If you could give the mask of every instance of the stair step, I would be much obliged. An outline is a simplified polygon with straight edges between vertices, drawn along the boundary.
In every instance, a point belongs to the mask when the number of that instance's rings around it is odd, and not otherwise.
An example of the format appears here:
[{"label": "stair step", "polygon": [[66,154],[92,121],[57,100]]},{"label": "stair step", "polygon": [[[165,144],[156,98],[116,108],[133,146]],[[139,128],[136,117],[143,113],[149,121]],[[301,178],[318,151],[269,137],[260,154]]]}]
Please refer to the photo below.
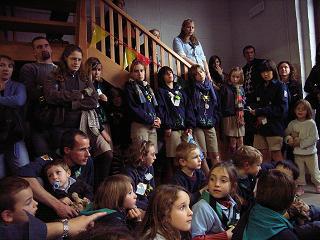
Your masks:
[{"label": "stair step", "polygon": [[[0,53],[6,55],[10,56],[13,59],[19,61],[26,61],[30,62],[35,61],[35,60],[31,43],[19,42],[0,42]],[[66,45],[67,44],[56,44],[50,43],[53,53],[52,58],[54,62],[58,62]]]},{"label": "stair step", "polygon": [[60,33],[66,35],[73,35],[75,34],[76,24],[74,23],[57,21],[41,20],[28,19],[15,17],[1,16],[0,17],[0,28],[3,30],[9,30],[25,32],[42,33]]}]

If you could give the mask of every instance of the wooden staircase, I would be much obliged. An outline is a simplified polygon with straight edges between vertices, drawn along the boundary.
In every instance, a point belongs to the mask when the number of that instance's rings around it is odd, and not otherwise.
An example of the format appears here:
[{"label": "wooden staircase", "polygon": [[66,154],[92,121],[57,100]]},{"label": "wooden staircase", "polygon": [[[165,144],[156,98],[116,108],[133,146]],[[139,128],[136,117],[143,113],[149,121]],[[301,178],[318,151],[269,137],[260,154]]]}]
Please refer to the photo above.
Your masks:
[{"label": "wooden staircase", "polygon": [[[103,77],[114,86],[122,87],[128,78],[128,72],[123,69],[124,56],[126,48],[138,55],[142,53],[148,59],[154,59],[147,67],[146,78],[154,80],[154,86],[157,87],[156,80],[157,72],[160,67],[166,65],[172,68],[177,75],[187,78],[187,73],[190,65],[170,48],[165,44],[154,36],[144,27],[118,7],[108,0],[57,0],[53,1],[23,0],[2,0],[0,4],[1,8],[11,8],[13,14],[10,16],[0,15],[0,30],[13,31],[13,36],[11,40],[5,38],[0,41],[0,53],[9,55],[16,60],[27,61],[34,61],[32,50],[30,43],[25,43],[17,42],[14,36],[15,31],[41,33],[59,33],[63,34],[74,35],[75,43],[79,45],[84,51],[84,59],[91,56],[99,58],[103,65]],[[14,7],[23,7],[35,9],[54,10],[61,10],[69,12],[74,16],[72,22],[65,22],[34,19],[26,19],[14,15]],[[92,46],[90,45],[92,34],[96,26],[108,31],[108,41],[103,40]],[[65,46],[62,44],[51,44],[54,52],[53,58],[55,62],[58,60]]]}]

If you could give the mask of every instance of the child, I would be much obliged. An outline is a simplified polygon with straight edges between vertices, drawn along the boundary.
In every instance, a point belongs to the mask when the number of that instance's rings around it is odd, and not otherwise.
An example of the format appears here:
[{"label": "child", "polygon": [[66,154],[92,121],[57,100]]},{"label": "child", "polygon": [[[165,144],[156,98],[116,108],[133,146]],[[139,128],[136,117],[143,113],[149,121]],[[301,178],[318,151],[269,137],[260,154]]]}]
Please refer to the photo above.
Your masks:
[{"label": "child", "polygon": [[130,78],[126,85],[126,90],[131,119],[132,120],[131,127],[131,138],[134,144],[135,143],[142,140],[151,141],[154,145],[157,153],[157,135],[156,128],[160,128],[161,120],[156,114],[156,108],[158,104],[153,91],[145,77],[145,67],[143,63],[139,60],[135,60],[131,65],[130,70]]},{"label": "child", "polygon": [[93,192],[91,186],[80,180],[77,180],[71,177],[71,173],[70,169],[64,160],[59,159],[50,162],[45,166],[44,171],[48,181],[49,185],[48,190],[51,194],[64,203],[73,207],[78,211],[83,210],[89,202],[93,200]]},{"label": "child", "polygon": [[160,69],[158,73],[158,77],[159,87],[157,97],[159,106],[157,111],[162,123],[162,127],[164,130],[164,137],[166,153],[167,160],[168,162],[166,170],[168,173],[168,178],[171,178],[173,174],[173,164],[177,146],[181,143],[181,137],[183,133],[193,133],[188,119],[191,116],[186,116],[192,114],[188,105],[188,99],[186,94],[179,83],[174,82],[174,77],[172,68],[165,66]]},{"label": "child", "polygon": [[108,226],[117,226],[131,229],[135,224],[130,220],[141,221],[141,213],[136,206],[137,195],[134,193],[132,185],[132,180],[127,176],[120,174],[116,175],[110,176],[104,180],[98,188],[95,197],[93,207],[95,210],[102,209],[106,208],[110,210],[114,210],[112,213],[100,219],[101,224]]},{"label": "child", "polygon": [[231,239],[233,226],[236,224],[240,217],[238,210],[237,204],[233,198],[236,198],[237,184],[237,175],[234,166],[228,162],[222,162],[213,166],[210,172],[208,184],[208,192],[204,192],[202,199],[195,204],[192,209],[194,213],[192,223],[192,236],[194,240],[213,237],[211,239]]},{"label": "child", "polygon": [[232,161],[236,169],[238,177],[237,184],[238,182],[238,193],[241,198],[242,202],[241,207],[241,212],[247,209],[254,200],[254,190],[256,183],[256,177],[261,169],[262,159],[262,155],[260,151],[255,148],[250,146],[245,145],[238,148],[235,152],[232,158]]},{"label": "child", "polygon": [[193,214],[190,208],[189,209],[190,200],[189,196],[187,192],[184,188],[180,186],[170,185],[161,185],[155,189],[154,193],[151,199],[145,216],[141,225],[141,229],[139,235],[144,240],[178,240],[182,239],[180,232],[185,232],[189,231],[191,227],[192,215]]},{"label": "child", "polygon": [[[214,90],[211,81],[206,78],[206,75],[203,69],[200,65],[193,65],[190,69],[190,78],[193,85],[191,90],[190,88],[190,99],[195,118],[192,124],[195,128],[194,131],[194,135],[195,139],[206,154],[206,157],[210,158],[212,164],[219,162],[219,158],[217,138],[215,129],[215,125],[217,121],[219,113],[218,110],[218,103],[215,91]],[[209,170],[205,159],[202,163],[204,171]]]},{"label": "child", "polygon": [[68,237],[73,237],[86,230],[90,226],[92,226],[94,220],[97,218],[105,215],[105,213],[97,213],[90,216],[82,216],[69,220],[65,219],[60,222],[45,223],[34,217],[37,210],[38,203],[33,199],[33,193],[27,180],[16,177],[8,177],[0,180],[0,229],[1,239],[11,240],[22,239],[32,239],[36,240],[53,239],[60,239]]},{"label": "child", "polygon": [[148,199],[152,192],[155,187],[154,174],[154,169],[152,165],[156,159],[155,150],[154,144],[150,141],[141,141],[133,150],[132,156],[128,165],[125,170],[126,175],[128,175],[133,181],[134,190],[137,195],[137,207],[142,210],[146,211],[148,204]]},{"label": "child", "polygon": [[294,232],[291,223],[282,214],[289,208],[293,201],[295,193],[295,185],[293,181],[288,178],[285,174],[277,170],[272,170],[267,173],[260,176],[257,184],[256,203],[249,212],[241,216],[241,218],[234,230],[234,234],[232,239],[241,239],[245,240],[254,239],[264,240],[271,239],[275,240],[279,239],[284,240],[294,240],[299,239]]},{"label": "child", "polygon": [[95,190],[102,181],[103,181],[105,177],[109,176],[111,163],[113,158],[112,145],[112,141],[110,135],[108,120],[106,111],[108,107],[108,103],[107,92],[109,87],[106,81],[102,79],[102,65],[99,59],[94,57],[89,57],[85,64],[86,70],[90,80],[93,82],[93,85],[98,94],[98,105],[95,110],[97,117],[99,121],[100,129],[100,134],[94,138],[95,144],[93,144],[94,165]]},{"label": "child", "polygon": [[256,117],[257,132],[254,136],[254,141],[253,146],[260,150],[264,156],[263,160],[268,162],[270,158],[269,153],[271,153],[271,159],[275,161],[283,160],[281,149],[282,148],[286,117],[288,112],[288,93],[284,84],[279,79],[279,78],[275,63],[271,60],[264,60],[260,65],[259,72],[264,81],[256,90],[254,101],[248,108],[251,114]]},{"label": "child", "polygon": [[317,149],[316,145],[319,138],[318,133],[315,122],[312,118],[312,111],[311,106],[309,102],[305,100],[299,100],[296,104],[294,110],[296,117],[296,119],[290,122],[285,132],[286,136],[285,140],[288,145],[294,147],[294,156],[295,162],[298,166],[300,173],[297,183],[298,184],[297,193],[300,197],[304,192],[303,186],[306,185],[305,178],[305,166],[307,167],[309,172],[311,175],[311,181],[315,184],[316,188],[316,193],[320,193],[320,173],[318,164]]},{"label": "child", "polygon": [[243,72],[240,67],[236,67],[231,69],[230,74],[230,79],[227,84],[223,84],[220,93],[221,99],[221,109],[223,120],[223,125],[224,133],[229,139],[229,153],[233,154],[236,150],[238,148],[243,145],[243,136],[245,135],[244,120],[244,114],[243,110],[245,101],[244,100],[244,91],[242,86],[244,79]]},{"label": "child", "polygon": [[180,185],[187,189],[190,194],[191,192],[191,206],[198,201],[204,189],[206,184],[206,177],[201,169],[201,165],[200,152],[197,145],[191,143],[183,142],[178,145],[176,152],[176,159],[179,164],[180,168],[175,174],[173,178],[173,184]]}]

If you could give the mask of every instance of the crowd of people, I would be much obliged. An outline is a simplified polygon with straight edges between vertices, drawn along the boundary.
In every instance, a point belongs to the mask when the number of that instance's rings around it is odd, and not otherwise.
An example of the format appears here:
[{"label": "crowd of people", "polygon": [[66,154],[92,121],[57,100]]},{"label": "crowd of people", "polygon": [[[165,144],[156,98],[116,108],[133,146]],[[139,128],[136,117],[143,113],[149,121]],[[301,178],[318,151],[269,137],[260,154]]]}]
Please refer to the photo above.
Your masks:
[{"label": "crowd of people", "polygon": [[[248,63],[243,67],[234,67],[227,73],[223,70],[221,58],[215,55],[211,57],[208,64],[201,45],[195,35],[194,20],[188,19],[183,22],[180,34],[173,40],[173,49],[191,65],[188,79],[178,79],[171,67],[163,66],[158,71],[158,89],[153,89],[146,78],[146,66],[140,60],[133,60],[129,70],[130,77],[124,90],[114,87],[102,78],[102,60],[94,57],[84,60],[81,47],[71,44],[66,46],[58,63],[53,63],[50,44],[45,37],[36,37],[31,41],[36,62],[26,64],[21,68],[18,81],[13,80],[14,60],[7,56],[0,54],[0,234],[7,239],[52,239],[73,237],[77,239],[126,239],[197,239],[316,239],[320,231],[320,208],[315,205],[307,205],[300,197],[304,192],[306,167],[310,174],[316,193],[320,193],[320,178],[317,149],[320,104],[319,99],[320,87],[319,80],[320,47],[318,47],[316,63],[307,80],[304,89],[309,94],[306,101],[302,95],[302,88],[296,70],[289,61],[281,61],[277,66],[271,59],[256,59],[254,46],[244,46],[243,55]],[[112,167],[116,162],[121,165],[115,172]],[[312,117],[314,108],[316,112],[315,122]]]}]

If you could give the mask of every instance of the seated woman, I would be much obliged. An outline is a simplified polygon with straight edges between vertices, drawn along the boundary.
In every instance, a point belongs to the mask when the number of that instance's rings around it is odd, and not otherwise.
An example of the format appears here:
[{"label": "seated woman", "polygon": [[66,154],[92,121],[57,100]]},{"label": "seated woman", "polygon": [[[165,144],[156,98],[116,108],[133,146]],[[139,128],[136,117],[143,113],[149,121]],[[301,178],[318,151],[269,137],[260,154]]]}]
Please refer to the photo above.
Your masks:
[{"label": "seated woman", "polygon": [[211,80],[211,78],[207,62],[202,47],[200,43],[194,34],[195,28],[193,20],[189,19],[187,19],[183,21],[183,22],[180,34],[176,37],[174,38],[173,43],[173,47],[174,51],[178,53],[182,58],[192,65],[198,64],[203,68],[204,68],[207,78]]},{"label": "seated woman", "polygon": [[[0,124],[0,179],[10,174],[14,173],[16,169],[29,163],[29,156],[23,139],[24,131],[23,125],[24,125],[22,116],[23,108],[27,98],[25,86],[23,84],[16,82],[11,79],[14,68],[14,61],[8,56],[0,55],[0,117],[1,115]],[[10,172],[5,171],[9,168]]]}]

